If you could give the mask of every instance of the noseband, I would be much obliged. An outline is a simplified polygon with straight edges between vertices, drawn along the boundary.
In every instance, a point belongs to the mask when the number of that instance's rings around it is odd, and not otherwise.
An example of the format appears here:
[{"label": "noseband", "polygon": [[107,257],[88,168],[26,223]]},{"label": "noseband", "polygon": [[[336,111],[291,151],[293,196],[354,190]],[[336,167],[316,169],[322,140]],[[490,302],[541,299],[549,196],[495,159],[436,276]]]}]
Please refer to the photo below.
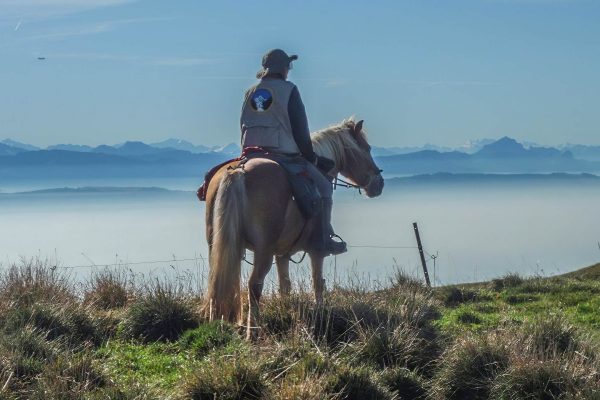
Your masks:
[{"label": "noseband", "polygon": [[336,175],[333,182],[333,189],[335,190],[338,186],[346,188],[358,189],[359,193],[362,194],[362,189],[368,188],[372,182],[375,177],[380,176],[383,171],[382,169],[378,169],[378,172],[375,174],[371,174],[367,182],[364,186],[357,185],[347,181],[340,178]]}]

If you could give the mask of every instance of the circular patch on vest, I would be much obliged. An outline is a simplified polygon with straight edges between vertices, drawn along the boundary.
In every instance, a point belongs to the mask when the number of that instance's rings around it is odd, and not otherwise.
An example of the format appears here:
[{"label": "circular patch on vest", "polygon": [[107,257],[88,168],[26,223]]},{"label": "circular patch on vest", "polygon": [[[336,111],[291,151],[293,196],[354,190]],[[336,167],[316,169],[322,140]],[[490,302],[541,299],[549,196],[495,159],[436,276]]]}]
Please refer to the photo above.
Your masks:
[{"label": "circular patch on vest", "polygon": [[255,111],[262,112],[268,110],[272,103],[273,99],[273,95],[269,90],[262,88],[255,90],[251,97],[250,102],[252,107]]}]

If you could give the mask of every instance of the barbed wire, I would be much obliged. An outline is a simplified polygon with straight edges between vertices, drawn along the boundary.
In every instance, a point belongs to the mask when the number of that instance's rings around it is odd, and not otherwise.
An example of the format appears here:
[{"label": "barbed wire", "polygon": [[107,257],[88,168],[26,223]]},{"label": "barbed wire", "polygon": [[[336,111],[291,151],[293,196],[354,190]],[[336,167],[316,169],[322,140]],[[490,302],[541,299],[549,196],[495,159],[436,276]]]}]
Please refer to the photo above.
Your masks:
[{"label": "barbed wire", "polygon": [[[96,268],[123,267],[128,267],[138,265],[161,264],[169,264],[181,262],[195,262],[199,261],[206,262],[206,257],[194,257],[192,258],[183,258],[179,259],[175,258],[166,260],[156,260],[138,261],[126,262],[122,261],[120,262],[99,264],[95,263],[89,264],[73,265],[61,266],[55,265],[50,268],[55,269],[73,269]],[[413,250],[419,248],[416,246],[404,246],[382,245],[373,245],[362,244],[358,245],[348,245],[347,248],[360,248],[383,249],[408,249]],[[438,256],[436,255],[432,255],[428,252],[424,250],[424,251],[430,259],[435,260]]]},{"label": "barbed wire", "polygon": [[196,257],[194,258],[177,259],[163,260],[156,260],[133,262],[123,262],[104,264],[77,265],[67,266],[54,266],[55,268],[68,269],[86,268],[111,267],[126,267],[134,265],[156,264],[165,263],[183,262],[192,261],[199,261],[197,260],[205,261],[205,259],[201,257]]},{"label": "barbed wire", "polygon": [[348,248],[364,248],[385,249],[418,249],[418,247],[416,246],[390,246],[370,245],[347,245]]}]

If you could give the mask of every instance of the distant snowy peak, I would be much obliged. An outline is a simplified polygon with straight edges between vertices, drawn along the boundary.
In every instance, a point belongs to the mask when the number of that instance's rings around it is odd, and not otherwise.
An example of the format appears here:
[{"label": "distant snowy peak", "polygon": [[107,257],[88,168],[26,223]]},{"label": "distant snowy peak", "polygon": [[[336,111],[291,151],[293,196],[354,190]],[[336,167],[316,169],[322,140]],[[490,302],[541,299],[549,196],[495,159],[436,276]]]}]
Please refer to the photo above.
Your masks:
[{"label": "distant snowy peak", "polygon": [[224,154],[228,155],[239,156],[241,149],[240,145],[234,143],[230,143],[224,146],[213,148],[212,152]]},{"label": "distant snowy peak", "polygon": [[483,138],[485,139],[479,139],[469,140],[462,145],[455,150],[467,153],[472,154],[482,149],[483,147],[496,141],[496,139]]},{"label": "distant snowy peak", "polygon": [[62,144],[57,144],[57,145],[48,146],[46,150],[61,150],[65,151],[82,152],[88,152],[92,151],[92,147],[85,145]]},{"label": "distant snowy peak", "polygon": [[516,140],[505,136],[505,137],[491,143],[485,145],[476,153],[480,155],[496,157],[509,157],[520,156],[525,155],[527,151],[522,144],[518,143]]},{"label": "distant snowy peak", "polygon": [[592,161],[600,161],[600,145],[584,145],[567,143],[558,147],[560,149],[564,151],[569,152],[576,158]]},{"label": "distant snowy peak", "polygon": [[7,145],[3,143],[0,143],[0,156],[12,156],[25,151],[25,150]]},{"label": "distant snowy peak", "polygon": [[39,150],[39,148],[35,146],[28,144],[22,143],[9,138],[2,140],[0,143],[14,148],[21,149],[27,151],[34,151]]},{"label": "distant snowy peak", "polygon": [[157,152],[156,148],[144,143],[140,141],[128,141],[118,147],[119,153],[130,155],[139,155],[152,154]]},{"label": "distant snowy peak", "polygon": [[372,154],[374,157],[378,157],[395,155],[406,154],[427,150],[442,152],[448,152],[454,150],[447,147],[439,146],[431,144],[426,144],[422,146],[392,147],[384,147],[372,146]]},{"label": "distant snowy peak", "polygon": [[549,147],[536,147],[533,143],[529,143],[531,147],[527,148],[521,143],[518,142],[514,139],[508,137],[504,137],[494,142],[483,146],[475,155],[479,157],[502,158],[518,158],[525,157],[548,158],[562,157],[573,158],[572,152],[564,151]]},{"label": "distant snowy peak", "polygon": [[174,138],[170,138],[161,142],[153,143],[149,144],[156,148],[170,148],[178,150],[188,151],[194,153],[203,153],[212,151],[214,148],[202,145],[195,145],[188,141],[180,139]]}]

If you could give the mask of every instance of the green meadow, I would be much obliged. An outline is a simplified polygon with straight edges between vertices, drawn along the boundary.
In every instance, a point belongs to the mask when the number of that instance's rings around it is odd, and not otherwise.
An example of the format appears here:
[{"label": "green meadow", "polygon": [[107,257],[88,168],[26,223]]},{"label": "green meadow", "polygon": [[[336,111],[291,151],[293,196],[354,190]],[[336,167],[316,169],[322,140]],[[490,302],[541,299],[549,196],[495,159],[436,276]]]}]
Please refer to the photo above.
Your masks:
[{"label": "green meadow", "polygon": [[600,399],[600,264],[561,276],[524,278],[514,273],[488,282],[428,289],[412,278],[398,272],[385,287],[358,285],[330,288],[324,305],[316,307],[308,290],[298,289],[286,298],[271,293],[263,298],[259,339],[252,344],[244,340],[241,327],[224,322],[203,320],[198,312],[202,297],[178,285],[175,280],[158,279],[141,281],[119,270],[96,271],[86,284],[77,284],[59,271],[33,260],[8,267],[0,276],[0,399],[428,399]]}]

